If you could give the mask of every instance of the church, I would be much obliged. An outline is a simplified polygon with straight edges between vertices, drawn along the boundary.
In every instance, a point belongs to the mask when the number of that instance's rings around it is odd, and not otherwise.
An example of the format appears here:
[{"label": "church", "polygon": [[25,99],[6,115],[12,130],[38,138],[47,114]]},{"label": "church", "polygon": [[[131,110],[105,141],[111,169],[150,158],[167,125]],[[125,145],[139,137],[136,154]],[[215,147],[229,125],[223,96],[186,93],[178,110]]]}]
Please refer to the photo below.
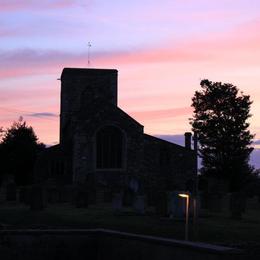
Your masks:
[{"label": "church", "polygon": [[157,191],[188,190],[193,191],[195,186],[197,174],[197,156],[195,150],[191,146],[191,133],[185,133],[185,147],[172,143],[144,133],[144,127],[138,122],[117,106],[117,87],[118,71],[113,69],[102,69],[64,68],[61,77],[60,139],[60,143],[47,149],[40,157],[36,165],[36,181],[43,183],[51,180],[60,185],[85,185],[85,188],[97,193],[99,189],[112,193],[128,188],[140,193],[151,194]]}]

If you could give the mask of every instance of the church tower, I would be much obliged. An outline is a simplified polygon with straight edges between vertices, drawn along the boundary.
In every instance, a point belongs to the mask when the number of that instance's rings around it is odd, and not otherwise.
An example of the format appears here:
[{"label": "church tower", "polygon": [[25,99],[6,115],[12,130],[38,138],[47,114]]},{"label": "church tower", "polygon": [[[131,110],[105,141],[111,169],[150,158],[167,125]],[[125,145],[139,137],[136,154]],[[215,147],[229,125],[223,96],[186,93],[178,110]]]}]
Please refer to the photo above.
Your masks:
[{"label": "church tower", "polygon": [[117,106],[117,70],[111,69],[93,69],[71,68],[64,68],[61,77],[61,93],[60,136],[60,142],[62,146],[67,146],[70,142],[73,135],[73,130],[75,126],[74,122],[78,114],[82,114],[87,107],[92,105],[96,100],[101,100],[112,103],[113,105]]}]

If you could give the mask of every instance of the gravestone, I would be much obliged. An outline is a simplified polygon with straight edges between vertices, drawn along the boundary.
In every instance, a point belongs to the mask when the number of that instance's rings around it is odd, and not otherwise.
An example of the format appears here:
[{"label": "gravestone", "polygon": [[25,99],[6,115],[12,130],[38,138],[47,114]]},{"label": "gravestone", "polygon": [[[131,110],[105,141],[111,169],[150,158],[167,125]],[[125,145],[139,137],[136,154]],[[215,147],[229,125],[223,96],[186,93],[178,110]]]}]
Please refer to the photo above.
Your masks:
[{"label": "gravestone", "polygon": [[6,199],[6,193],[2,185],[2,188],[0,185],[0,203],[3,203]]},{"label": "gravestone", "polygon": [[260,204],[257,196],[255,196],[247,199],[246,208],[250,210],[259,210],[260,208]]},{"label": "gravestone", "polygon": [[25,200],[25,204],[29,206],[31,203],[32,186],[27,186],[26,189]]},{"label": "gravestone", "polygon": [[206,191],[202,191],[204,192],[199,192],[200,205],[201,209],[208,209],[209,207],[208,192]]},{"label": "gravestone", "polygon": [[135,178],[132,178],[129,183],[129,188],[135,193],[137,193],[140,187],[139,181]]},{"label": "gravestone", "polygon": [[223,209],[223,202],[222,197],[223,199],[223,194],[222,194],[218,192],[212,192],[208,193],[208,209],[212,212],[221,212]]},{"label": "gravestone", "polygon": [[112,206],[113,210],[117,211],[121,211],[122,207],[122,195],[121,193],[118,193],[114,194],[112,202]]},{"label": "gravestone", "polygon": [[[62,201],[65,202],[72,202],[72,200],[74,188],[72,185],[67,185],[65,186],[64,187],[62,193]],[[89,199],[88,200],[89,202]]]},{"label": "gravestone", "polygon": [[11,182],[7,184],[6,187],[6,201],[16,201],[17,197],[17,188],[15,183],[13,182]]},{"label": "gravestone", "polygon": [[246,203],[246,199],[245,194],[238,192],[233,192],[231,195],[230,201],[230,205],[231,217],[234,219],[241,219],[242,217],[242,213],[245,212]]},{"label": "gravestone", "polygon": [[225,212],[229,212],[230,208],[230,204],[231,194],[229,193],[225,193],[227,194],[223,194],[222,201],[222,210]]},{"label": "gravestone", "polygon": [[104,202],[107,203],[111,203],[112,201],[112,192],[110,191],[105,191],[104,194]]},{"label": "gravestone", "polygon": [[156,195],[155,201],[156,199],[155,206],[156,214],[160,216],[167,216],[168,210],[167,211],[168,202],[167,193],[164,191],[159,191]]},{"label": "gravestone", "polygon": [[145,196],[139,195],[137,195],[134,201],[134,206],[133,204],[136,213],[142,215],[145,213]]},{"label": "gravestone", "polygon": [[209,177],[205,178],[205,177],[199,181],[199,187],[201,190],[200,194],[201,208],[203,209],[207,209],[213,212],[222,212],[225,207],[226,200],[225,195],[227,194],[228,190],[228,182],[224,180],[220,180],[216,178],[212,177]]},{"label": "gravestone", "polygon": [[96,204],[97,202],[97,192],[95,188],[93,187],[92,187],[88,189],[89,191],[88,196],[88,200],[89,204]]},{"label": "gravestone", "polygon": [[46,189],[47,189],[47,199],[48,203],[57,203],[59,200],[59,196],[58,192],[57,187],[53,185],[51,186],[48,185]]},{"label": "gravestone", "polygon": [[23,203],[30,206],[31,204],[31,200],[32,186],[24,186],[20,191],[20,195],[21,197],[19,198],[21,203]]},{"label": "gravestone", "polygon": [[123,198],[123,205],[126,206],[132,206],[134,201],[134,192],[131,188],[127,187],[124,191]]},{"label": "gravestone", "polygon": [[31,190],[31,201],[30,205],[31,210],[35,211],[38,210],[43,210],[45,206],[44,195],[44,191],[43,187],[39,184],[33,184]]},{"label": "gravestone", "polygon": [[87,208],[89,203],[88,202],[88,192],[85,186],[81,185],[83,186],[78,186],[76,189],[76,191],[75,204],[77,208]]}]

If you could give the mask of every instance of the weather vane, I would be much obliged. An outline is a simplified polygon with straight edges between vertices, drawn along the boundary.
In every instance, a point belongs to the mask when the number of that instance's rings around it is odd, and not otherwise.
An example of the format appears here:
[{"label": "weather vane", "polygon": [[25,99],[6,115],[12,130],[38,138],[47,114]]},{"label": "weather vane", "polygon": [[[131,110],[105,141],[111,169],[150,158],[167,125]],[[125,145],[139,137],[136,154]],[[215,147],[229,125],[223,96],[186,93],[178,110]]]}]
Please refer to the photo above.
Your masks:
[{"label": "weather vane", "polygon": [[91,44],[92,43],[88,42],[88,67],[90,64],[90,50]]}]

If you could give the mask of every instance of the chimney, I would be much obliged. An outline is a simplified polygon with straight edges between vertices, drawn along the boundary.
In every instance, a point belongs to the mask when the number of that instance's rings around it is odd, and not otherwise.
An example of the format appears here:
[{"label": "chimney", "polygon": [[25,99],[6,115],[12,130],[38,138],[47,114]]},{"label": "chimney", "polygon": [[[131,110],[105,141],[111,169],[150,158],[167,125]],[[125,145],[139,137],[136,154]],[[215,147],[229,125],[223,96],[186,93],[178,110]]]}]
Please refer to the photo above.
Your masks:
[{"label": "chimney", "polygon": [[187,132],[184,134],[185,138],[185,148],[190,149],[191,149],[191,139],[192,133],[191,132]]}]

